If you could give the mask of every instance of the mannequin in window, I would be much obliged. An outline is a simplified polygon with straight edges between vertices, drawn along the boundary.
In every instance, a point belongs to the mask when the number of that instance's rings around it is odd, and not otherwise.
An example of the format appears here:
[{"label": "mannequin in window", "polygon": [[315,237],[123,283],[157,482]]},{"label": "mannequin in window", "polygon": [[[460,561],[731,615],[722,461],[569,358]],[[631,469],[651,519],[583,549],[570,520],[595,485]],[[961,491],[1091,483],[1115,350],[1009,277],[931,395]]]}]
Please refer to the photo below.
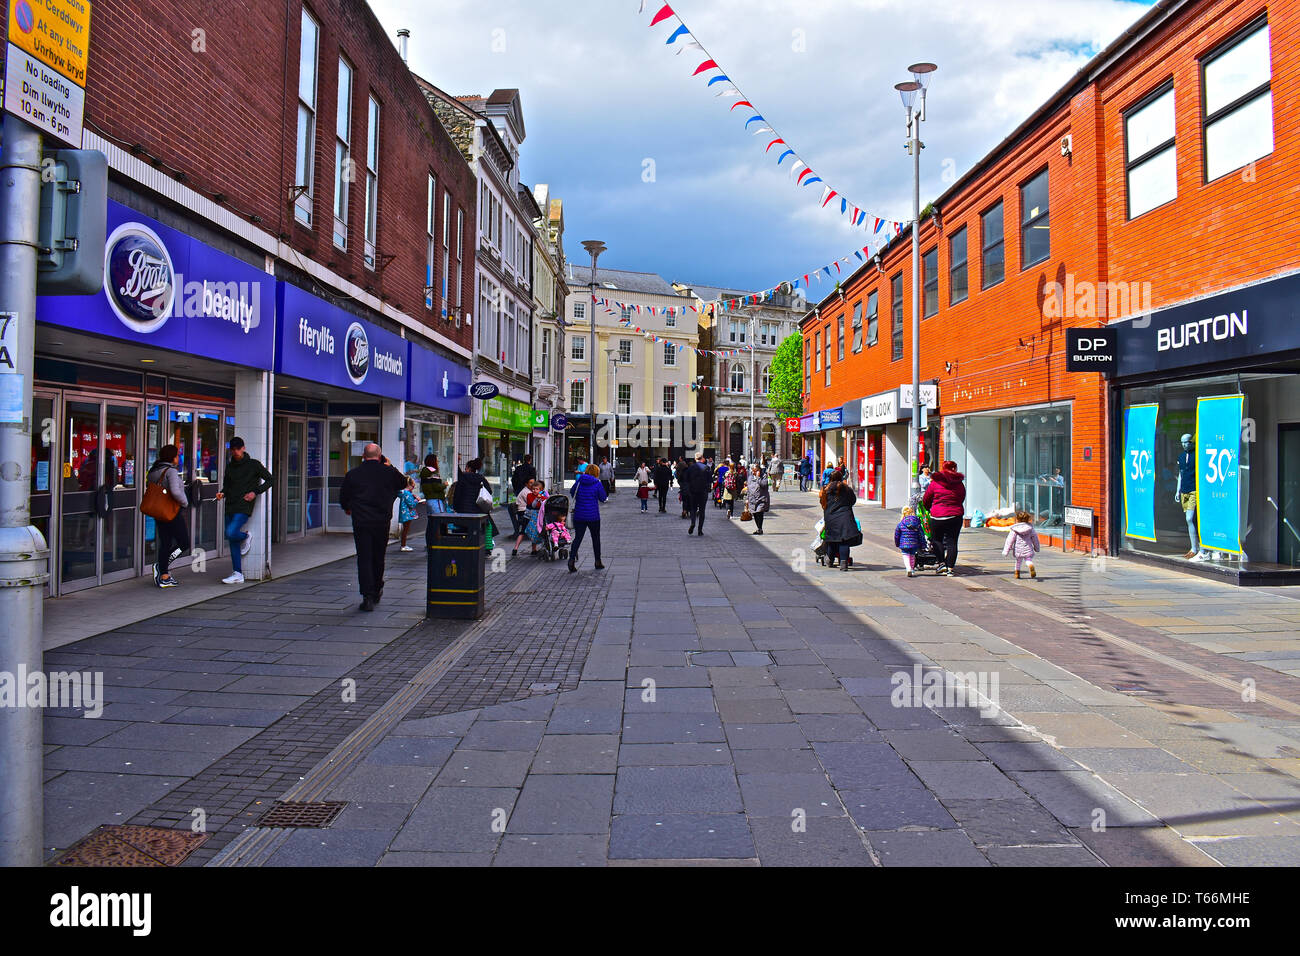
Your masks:
[{"label": "mannequin in window", "polygon": [[1178,457],[1178,481],[1175,502],[1183,509],[1190,539],[1190,550],[1182,557],[1194,561],[1205,561],[1209,556],[1208,552],[1200,548],[1196,524],[1197,491],[1196,484],[1196,475],[1197,465],[1193,437],[1189,432],[1180,437],[1182,449]]}]

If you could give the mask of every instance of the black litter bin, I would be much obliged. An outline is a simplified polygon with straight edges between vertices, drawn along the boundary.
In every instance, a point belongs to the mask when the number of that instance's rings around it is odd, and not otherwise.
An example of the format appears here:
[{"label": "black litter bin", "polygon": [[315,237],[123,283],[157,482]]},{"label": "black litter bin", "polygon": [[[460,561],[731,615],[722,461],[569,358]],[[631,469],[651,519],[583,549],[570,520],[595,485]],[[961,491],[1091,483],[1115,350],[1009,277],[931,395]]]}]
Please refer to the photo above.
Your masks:
[{"label": "black litter bin", "polygon": [[478,620],[485,612],[485,583],[486,563],[485,540],[487,516],[483,514],[436,513],[429,515],[426,535],[428,563],[427,580],[427,617]]}]

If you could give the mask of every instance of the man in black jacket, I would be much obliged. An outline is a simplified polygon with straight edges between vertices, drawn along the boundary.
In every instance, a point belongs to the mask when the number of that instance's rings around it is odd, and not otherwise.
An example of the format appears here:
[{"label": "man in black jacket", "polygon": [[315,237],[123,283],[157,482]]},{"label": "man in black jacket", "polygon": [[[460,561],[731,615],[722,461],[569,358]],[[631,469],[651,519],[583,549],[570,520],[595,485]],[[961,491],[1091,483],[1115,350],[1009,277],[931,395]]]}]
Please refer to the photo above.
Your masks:
[{"label": "man in black jacket", "polygon": [[386,549],[394,501],[407,484],[407,478],[382,456],[380,446],[371,442],[365,446],[362,463],[347,473],[341,485],[339,501],[342,508],[352,518],[357,557],[359,584],[362,597],[361,611],[371,611],[378,604],[383,590]]},{"label": "man in black jacket", "polygon": [[691,511],[689,481],[688,477],[691,466],[683,455],[679,457],[675,470],[676,481],[678,486],[682,504],[681,516],[684,520]]},{"label": "man in black jacket", "polygon": [[701,453],[697,458],[697,462],[688,469],[687,484],[691,506],[690,523],[688,535],[695,531],[698,521],[698,535],[702,536],[707,504],[712,483],[712,474]]},{"label": "man in black jacket", "polygon": [[672,481],[672,473],[665,459],[660,457],[652,473],[659,505],[658,511],[663,514],[666,510],[666,504],[669,487]]}]

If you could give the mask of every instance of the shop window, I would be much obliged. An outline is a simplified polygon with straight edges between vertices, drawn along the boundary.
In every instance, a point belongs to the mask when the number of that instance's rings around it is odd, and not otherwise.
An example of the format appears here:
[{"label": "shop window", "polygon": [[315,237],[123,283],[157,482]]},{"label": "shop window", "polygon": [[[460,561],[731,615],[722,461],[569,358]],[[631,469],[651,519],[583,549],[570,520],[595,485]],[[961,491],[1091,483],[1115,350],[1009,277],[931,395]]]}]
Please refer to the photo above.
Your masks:
[{"label": "shop window", "polygon": [[1216,51],[1202,62],[1203,120],[1206,182],[1212,181],[1271,153],[1274,149],[1269,27],[1266,21]]},{"label": "shop window", "polygon": [[982,257],[981,267],[982,279],[982,288],[986,289],[1003,281],[1005,275],[1004,204],[1000,201],[981,215]]},{"label": "shop window", "polygon": [[1021,260],[1023,269],[1048,259],[1050,255],[1050,229],[1048,171],[1045,169],[1020,187],[1021,213]]},{"label": "shop window", "polygon": [[1039,528],[1058,533],[1063,527],[1064,505],[1070,501],[1070,433],[1071,422],[1069,405],[1015,412],[1014,421],[1014,501],[1014,506],[1029,513]]},{"label": "shop window", "polygon": [[967,259],[968,255],[967,242],[968,235],[967,228],[963,226],[949,238],[950,306],[968,299],[968,278]]},{"label": "shop window", "polygon": [[937,314],[939,302],[938,251],[936,247],[923,254],[922,259],[923,287],[923,317],[930,317]]}]

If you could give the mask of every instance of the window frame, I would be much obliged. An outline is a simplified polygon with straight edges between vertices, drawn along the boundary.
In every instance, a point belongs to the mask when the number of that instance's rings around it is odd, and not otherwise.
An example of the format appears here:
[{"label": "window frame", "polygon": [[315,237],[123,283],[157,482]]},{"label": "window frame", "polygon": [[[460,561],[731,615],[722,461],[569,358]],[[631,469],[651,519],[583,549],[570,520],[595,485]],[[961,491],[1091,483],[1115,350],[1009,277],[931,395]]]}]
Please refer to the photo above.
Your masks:
[{"label": "window frame", "polygon": [[[1212,179],[1209,178],[1209,154],[1208,133],[1211,126],[1243,109],[1265,94],[1272,94],[1273,65],[1272,60],[1272,31],[1266,10],[1262,15],[1249,22],[1223,40],[1212,50],[1198,60],[1198,76],[1200,91],[1200,115],[1202,183],[1208,185],[1234,173],[1258,160],[1277,152],[1276,102],[1271,100],[1270,120],[1272,125],[1272,136],[1273,148],[1267,153],[1233,169],[1227,170]],[[1233,101],[1222,106],[1212,114],[1206,114],[1206,69],[1215,61],[1248,39],[1261,29],[1269,30],[1269,76],[1268,81],[1243,94]]]},{"label": "window frame", "polygon": [[575,380],[570,383],[569,402],[570,412],[574,414],[586,414],[585,403],[586,394],[585,389],[586,382],[583,380]]},{"label": "window frame", "polygon": [[868,295],[866,301],[866,308],[864,312],[864,323],[866,330],[864,347],[869,348],[878,344],[878,290],[873,290]]},{"label": "window frame", "polygon": [[628,365],[632,364],[632,355],[633,343],[631,339],[620,339],[618,343],[619,355],[618,360],[621,365]]},{"label": "window frame", "polygon": [[891,362],[903,360],[905,353],[905,345],[904,328],[905,320],[903,274],[900,270],[891,279]]},{"label": "window frame", "polygon": [[[616,410],[619,414],[630,415],[631,411],[633,394],[633,387],[632,383],[621,383],[617,383],[616,406]],[[624,398],[624,393],[627,396],[625,405]]]},{"label": "window frame", "polygon": [[663,363],[664,367],[677,367],[677,347],[673,342],[666,340],[663,343]]},{"label": "window frame", "polygon": [[[318,122],[319,82],[321,31],[321,25],[304,4],[300,13],[299,74],[297,105],[298,113],[296,135],[295,179],[299,178],[298,174],[301,166],[304,182],[294,184],[303,190],[294,198],[294,217],[296,222],[310,229],[314,227],[315,150]],[[313,31],[312,70],[312,97],[309,105],[302,98],[302,74],[303,70],[302,39],[309,22]],[[304,109],[307,115],[304,125]]]},{"label": "window frame", "polygon": [[573,319],[586,321],[586,303],[582,301],[575,301],[573,304]]},{"label": "window frame", "polygon": [[586,355],[587,337],[584,335],[570,335],[570,361],[577,362],[586,363],[587,359]]},{"label": "window frame", "polygon": [[426,223],[426,240],[427,244],[425,304],[426,310],[432,311],[434,305],[434,292],[435,282],[434,270],[436,259],[436,213],[437,177],[431,172],[427,172],[426,193],[427,204]]},{"label": "window frame", "polygon": [[[928,318],[938,314],[939,308],[939,248],[937,244],[921,254],[922,290],[922,318]],[[928,267],[928,261],[933,258],[933,268]],[[931,289],[933,285],[933,297],[931,297]]]},{"label": "window frame", "polygon": [[[349,220],[350,187],[351,177],[345,173],[350,164],[352,133],[352,110],[355,69],[341,53],[338,59],[339,69],[337,86],[339,94],[336,104],[335,153],[336,166],[335,173],[335,190],[333,212],[334,221],[333,245],[342,251],[346,251]],[[347,88],[345,97],[342,83],[345,70],[347,77]]]},{"label": "window frame", "polygon": [[[948,237],[949,253],[949,279],[950,307],[965,301],[970,298],[969,277],[969,233],[967,225],[963,225]],[[954,255],[955,242],[959,236],[962,241],[962,255],[959,261]],[[961,283],[957,283],[956,276],[959,269],[961,274]],[[963,290],[959,299],[956,295],[959,285]]]},{"label": "window frame", "polygon": [[853,336],[851,348],[852,354],[859,354],[862,350],[864,344],[863,327],[863,302],[860,298],[854,305],[853,309],[852,324]]},{"label": "window frame", "polygon": [[368,97],[367,126],[367,151],[366,155],[367,171],[363,261],[368,269],[375,270],[377,263],[378,203],[378,191],[380,140],[380,123],[382,119],[382,105],[372,92]]},{"label": "window frame", "polygon": [[[1005,207],[1005,199],[999,199],[980,213],[981,233],[981,290],[986,290],[1006,280]],[[999,238],[994,242],[989,242],[987,232],[988,218],[996,209],[1000,217]],[[989,253],[995,250],[1000,254],[1001,276],[991,281],[989,279]]]},{"label": "window frame", "polygon": [[837,319],[837,361],[842,362],[845,358],[845,349],[846,341],[845,328],[846,324],[845,315],[841,312]]},{"label": "window frame", "polygon": [[[1051,259],[1050,218],[1050,167],[1044,166],[1022,181],[1018,187],[1021,213],[1020,232],[1020,252],[1022,272]],[[1025,197],[1027,189],[1040,178],[1046,178],[1046,196],[1044,209],[1032,218],[1026,218],[1026,204]],[[1027,238],[1031,229],[1037,228],[1037,222],[1047,219],[1047,252],[1039,258],[1032,260],[1027,259],[1028,242]]]},{"label": "window frame", "polygon": [[667,416],[676,415],[676,386],[671,384],[662,386],[662,402],[663,414]]},{"label": "window frame", "polygon": [[[1177,96],[1172,75],[1136,101],[1121,113],[1121,130],[1123,146],[1125,185],[1125,204],[1126,218],[1129,222],[1177,199]],[[1132,171],[1158,158],[1170,149],[1175,149],[1175,161],[1174,196],[1163,202],[1135,214],[1132,205],[1133,192],[1131,183]],[[1129,159],[1129,120],[1164,96],[1171,93],[1175,96],[1174,111],[1174,129],[1169,138],[1150,148],[1136,158]]]},{"label": "window frame", "polygon": [[825,358],[823,363],[824,379],[824,387],[830,388],[831,383],[831,367],[832,363],[831,359],[833,346],[831,339],[831,330],[832,326],[829,322],[823,329],[824,337]]}]

